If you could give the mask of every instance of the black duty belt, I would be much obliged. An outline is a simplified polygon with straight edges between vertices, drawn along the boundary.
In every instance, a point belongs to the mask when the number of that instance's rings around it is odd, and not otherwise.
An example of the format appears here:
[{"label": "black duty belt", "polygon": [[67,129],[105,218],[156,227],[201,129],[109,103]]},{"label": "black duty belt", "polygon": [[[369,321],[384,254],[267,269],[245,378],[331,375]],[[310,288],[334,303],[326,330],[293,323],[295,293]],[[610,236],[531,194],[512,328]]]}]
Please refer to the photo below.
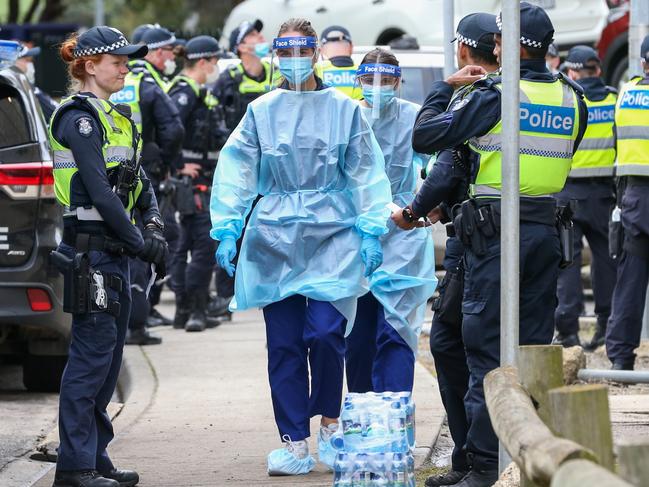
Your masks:
[{"label": "black duty belt", "polygon": [[638,186],[649,186],[649,177],[639,176],[628,176],[627,179],[627,185]]},{"label": "black duty belt", "polygon": [[116,239],[113,239],[101,233],[96,233],[85,231],[72,227],[65,227],[63,233],[63,241],[65,244],[75,248],[79,252],[100,251],[120,255],[126,253],[124,243]]}]

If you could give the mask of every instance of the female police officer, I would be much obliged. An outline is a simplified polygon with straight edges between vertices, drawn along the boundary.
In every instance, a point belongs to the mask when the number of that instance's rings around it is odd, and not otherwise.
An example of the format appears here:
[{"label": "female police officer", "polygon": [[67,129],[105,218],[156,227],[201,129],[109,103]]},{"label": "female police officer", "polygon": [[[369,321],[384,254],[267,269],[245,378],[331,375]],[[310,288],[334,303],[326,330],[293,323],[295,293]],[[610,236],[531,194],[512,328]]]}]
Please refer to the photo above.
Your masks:
[{"label": "female police officer", "polygon": [[[204,85],[214,83],[218,77],[217,57],[220,50],[216,38],[204,35],[193,38],[184,46],[177,46],[176,53],[185,59],[184,70],[170,84],[168,93],[178,109],[185,131],[182,153],[184,167],[194,169],[184,179],[185,185],[176,188],[176,206],[181,218],[181,232],[174,259],[174,276],[177,307],[174,327],[185,327],[185,331],[203,331],[206,325],[205,313],[209,296],[209,285],[214,262],[215,243],[210,237],[209,199],[211,182],[219,151],[225,141],[227,133],[225,126],[223,112],[216,99]],[[187,252],[191,252],[191,263],[187,264]]]},{"label": "female police officer", "polygon": [[[68,361],[61,383],[59,420],[60,442],[54,487],[111,487],[136,485],[139,479],[137,472],[116,470],[105,449],[114,436],[106,408],[114,391],[120,366],[130,308],[130,295],[128,255],[134,255],[161,268],[167,248],[162,233],[162,224],[153,192],[139,164],[138,135],[127,108],[109,103],[109,96],[123,87],[128,58],[141,57],[147,52],[146,46],[130,45],[120,31],[100,25],[65,41],[61,48],[61,57],[67,63],[75,94],[64,100],[53,116],[50,126],[50,141],[54,151],[54,174],[56,198],[65,207],[63,241],[52,257],[65,277],[64,309],[73,314],[71,342]],[[141,210],[145,228],[143,232],[133,225],[130,213],[135,205]]]}]

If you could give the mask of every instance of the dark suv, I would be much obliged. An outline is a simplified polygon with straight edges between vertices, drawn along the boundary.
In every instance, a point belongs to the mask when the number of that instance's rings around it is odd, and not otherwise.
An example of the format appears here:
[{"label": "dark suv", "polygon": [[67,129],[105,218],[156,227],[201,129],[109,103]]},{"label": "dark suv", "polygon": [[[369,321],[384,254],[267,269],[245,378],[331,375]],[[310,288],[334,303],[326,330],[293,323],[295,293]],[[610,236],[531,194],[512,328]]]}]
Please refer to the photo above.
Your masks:
[{"label": "dark suv", "polygon": [[50,263],[49,254],[62,238],[62,209],[54,197],[51,150],[48,143],[47,128],[38,102],[26,77],[14,67],[0,69],[0,356],[20,357],[23,364],[23,383],[28,390],[57,391],[66,359],[72,319],[62,311],[62,277]]}]

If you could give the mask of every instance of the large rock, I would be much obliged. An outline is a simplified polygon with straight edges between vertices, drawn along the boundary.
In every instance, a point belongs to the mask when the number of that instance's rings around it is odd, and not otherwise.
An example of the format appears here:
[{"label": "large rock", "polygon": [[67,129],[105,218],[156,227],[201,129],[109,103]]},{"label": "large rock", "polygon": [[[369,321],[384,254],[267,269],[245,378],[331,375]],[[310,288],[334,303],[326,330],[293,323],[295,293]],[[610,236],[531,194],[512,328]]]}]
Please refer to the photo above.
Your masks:
[{"label": "large rock", "polygon": [[563,361],[564,381],[567,386],[578,382],[578,371],[583,368],[586,368],[586,356],[582,347],[578,346],[563,349]]},{"label": "large rock", "polygon": [[520,487],[520,470],[516,464],[513,461],[501,474],[498,481],[492,487]]}]

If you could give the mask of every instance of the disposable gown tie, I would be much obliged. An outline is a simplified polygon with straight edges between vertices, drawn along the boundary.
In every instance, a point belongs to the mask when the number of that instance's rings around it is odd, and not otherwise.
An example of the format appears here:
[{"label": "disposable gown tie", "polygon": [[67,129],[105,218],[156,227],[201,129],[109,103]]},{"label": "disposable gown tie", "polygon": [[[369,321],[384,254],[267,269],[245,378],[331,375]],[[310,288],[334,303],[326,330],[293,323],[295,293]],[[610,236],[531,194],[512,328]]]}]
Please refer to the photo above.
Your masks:
[{"label": "disposable gown tie", "polygon": [[359,105],[333,89],[299,93],[278,89],[259,98],[249,105],[246,115],[221,151],[215,175],[211,200],[212,237],[217,240],[231,236],[238,239],[252,203],[258,194],[262,195],[248,222],[237,266],[235,296],[231,308],[238,310],[264,306],[295,294],[331,303],[348,319],[348,333],[354,321],[356,298],[368,291],[367,283],[362,276],[364,268],[360,255],[361,235],[381,236],[386,233],[389,211],[386,207],[391,197],[383,156]]},{"label": "disposable gown tie", "polygon": [[[409,231],[400,230],[390,219],[388,226],[389,232],[381,237],[383,252],[383,264],[370,276],[370,287],[373,294],[383,307],[386,319],[416,353],[418,346],[418,339],[424,318],[426,302],[433,294],[437,284],[435,273],[434,242],[429,228],[419,228]],[[413,151],[411,141],[412,131],[419,106],[398,98],[391,101],[382,112],[380,118],[375,120],[371,120],[371,108],[363,108],[385,157],[386,171],[390,182],[393,195],[393,202],[400,207],[404,207],[413,201],[421,166],[427,165],[429,156],[418,154]]]}]

